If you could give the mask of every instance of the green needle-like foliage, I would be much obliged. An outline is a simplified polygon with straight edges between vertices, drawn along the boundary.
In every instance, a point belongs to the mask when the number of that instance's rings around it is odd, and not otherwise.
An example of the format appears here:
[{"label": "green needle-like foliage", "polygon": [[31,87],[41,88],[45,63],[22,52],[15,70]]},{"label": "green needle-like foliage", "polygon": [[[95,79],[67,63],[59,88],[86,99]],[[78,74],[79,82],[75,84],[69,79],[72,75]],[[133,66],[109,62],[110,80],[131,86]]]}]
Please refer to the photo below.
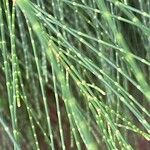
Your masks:
[{"label": "green needle-like foliage", "polygon": [[150,2],[145,0],[42,0],[0,0],[0,149],[5,150],[19,150],[21,149],[30,150],[34,149],[39,150],[69,150],[73,149],[84,150],[141,150],[143,149],[148,150],[150,146],[150,77]]}]

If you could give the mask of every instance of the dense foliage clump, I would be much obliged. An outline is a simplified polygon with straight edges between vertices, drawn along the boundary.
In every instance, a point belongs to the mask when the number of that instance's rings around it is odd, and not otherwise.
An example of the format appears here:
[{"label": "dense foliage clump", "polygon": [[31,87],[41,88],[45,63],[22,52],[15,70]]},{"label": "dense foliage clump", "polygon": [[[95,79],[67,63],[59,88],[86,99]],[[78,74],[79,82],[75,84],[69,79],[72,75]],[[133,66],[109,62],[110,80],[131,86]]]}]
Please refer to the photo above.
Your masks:
[{"label": "dense foliage clump", "polygon": [[35,149],[40,150],[56,150],[60,149],[65,150],[77,149],[102,150],[147,150],[150,146],[150,114],[149,110],[150,102],[150,7],[150,1],[144,0],[40,0],[0,0],[0,149],[7,150],[16,150],[21,149],[30,150]]}]

